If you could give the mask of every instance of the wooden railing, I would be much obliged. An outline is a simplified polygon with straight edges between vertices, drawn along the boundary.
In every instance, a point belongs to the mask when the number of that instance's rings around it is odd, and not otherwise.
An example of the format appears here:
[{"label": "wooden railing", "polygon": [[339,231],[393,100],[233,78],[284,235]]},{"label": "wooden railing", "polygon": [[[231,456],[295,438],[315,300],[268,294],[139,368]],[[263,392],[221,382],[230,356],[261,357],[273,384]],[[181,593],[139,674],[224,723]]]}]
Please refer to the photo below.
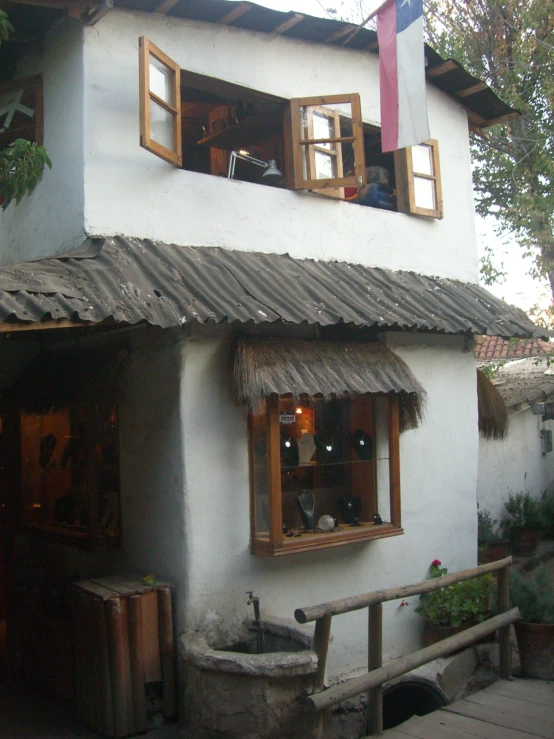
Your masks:
[{"label": "wooden railing", "polygon": [[[309,710],[316,712],[333,707],[342,701],[368,691],[368,732],[379,735],[383,730],[382,695],[382,684],[437,658],[445,656],[459,649],[469,646],[495,631],[499,630],[500,678],[509,679],[511,670],[511,650],[509,626],[519,618],[519,610],[515,608],[510,610],[509,573],[513,558],[509,557],[498,561],[406,586],[377,591],[295,610],[295,618],[300,624],[316,621],[314,647],[318,657],[318,667],[315,678],[315,692],[306,699]],[[498,615],[453,636],[401,658],[392,660],[382,666],[382,603],[434,591],[449,585],[497,571],[497,605]],[[348,680],[330,688],[324,689],[324,681],[332,617],[358,610],[368,607],[368,673]]]}]

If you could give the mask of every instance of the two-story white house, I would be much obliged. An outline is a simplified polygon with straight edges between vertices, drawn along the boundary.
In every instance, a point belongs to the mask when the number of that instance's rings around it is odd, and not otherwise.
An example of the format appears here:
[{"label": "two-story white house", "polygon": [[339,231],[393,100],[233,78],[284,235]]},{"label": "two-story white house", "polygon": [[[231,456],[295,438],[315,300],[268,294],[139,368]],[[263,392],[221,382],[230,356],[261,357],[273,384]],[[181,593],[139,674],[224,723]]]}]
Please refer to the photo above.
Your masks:
[{"label": "two-story white house", "polygon": [[[117,0],[98,4],[82,0],[13,0],[5,5],[15,27],[15,38],[0,48],[0,146],[19,134],[44,142],[53,163],[32,195],[0,213],[0,314],[4,449],[11,451],[4,482],[11,563],[16,572],[40,571],[45,582],[135,571],[173,581],[176,631],[230,632],[248,613],[245,591],[256,591],[263,614],[291,619],[296,608],[426,578],[429,563],[437,557],[452,571],[476,564],[477,406],[473,334],[529,336],[534,327],[524,314],[480,289],[468,136],[515,114],[481,82],[427,47],[427,94],[431,141],[393,154],[381,153],[377,40],[374,32],[346,24],[224,0]],[[366,628],[364,612],[335,620],[328,672],[337,676],[362,666],[367,658],[358,643]],[[385,607],[385,658],[396,657],[419,646],[421,623],[414,603]],[[368,178],[387,196],[366,206],[356,195]],[[51,612],[41,616],[53,631]]]}]

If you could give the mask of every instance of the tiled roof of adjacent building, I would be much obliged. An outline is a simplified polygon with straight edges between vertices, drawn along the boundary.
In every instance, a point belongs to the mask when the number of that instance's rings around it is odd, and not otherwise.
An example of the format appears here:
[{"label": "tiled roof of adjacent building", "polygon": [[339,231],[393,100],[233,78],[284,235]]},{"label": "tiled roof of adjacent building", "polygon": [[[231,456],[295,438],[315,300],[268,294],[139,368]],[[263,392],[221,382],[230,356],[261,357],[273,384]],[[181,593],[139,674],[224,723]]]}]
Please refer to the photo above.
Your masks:
[{"label": "tiled roof of adjacent building", "polygon": [[554,344],[552,344],[540,339],[506,339],[499,336],[478,336],[476,340],[475,356],[478,361],[488,361],[539,356],[547,354],[554,349]]}]

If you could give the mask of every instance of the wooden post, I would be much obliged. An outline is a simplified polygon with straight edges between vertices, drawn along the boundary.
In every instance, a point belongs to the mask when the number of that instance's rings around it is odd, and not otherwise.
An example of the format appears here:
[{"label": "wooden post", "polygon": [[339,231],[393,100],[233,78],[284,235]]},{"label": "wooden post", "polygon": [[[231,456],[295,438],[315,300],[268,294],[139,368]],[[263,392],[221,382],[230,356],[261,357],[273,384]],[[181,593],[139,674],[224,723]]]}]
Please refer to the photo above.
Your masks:
[{"label": "wooden post", "polygon": [[267,453],[270,524],[270,541],[273,547],[281,546],[283,540],[282,521],[281,482],[280,449],[279,404],[279,396],[273,395],[266,400],[266,409],[267,435],[266,439]]},{"label": "wooden post", "polygon": [[[370,672],[382,666],[382,604],[378,603],[368,607],[368,671]],[[375,735],[381,735],[383,732],[383,705],[382,700],[383,692],[382,685],[379,685],[368,691],[368,705],[367,728],[368,734]]]},{"label": "wooden post", "polygon": [[177,718],[176,689],[174,639],[172,610],[171,591],[170,587],[161,587],[157,589],[158,601],[159,623],[160,654],[163,680],[164,717],[171,720]]},{"label": "wooden post", "polygon": [[324,686],[325,673],[331,625],[332,617],[329,613],[316,621],[313,646],[318,658],[318,666],[314,681],[314,690],[322,690]]},{"label": "wooden post", "polygon": [[106,624],[113,702],[114,738],[128,737],[126,680],[122,622],[121,603],[119,597],[105,601]]},{"label": "wooden post", "polygon": [[[507,680],[511,680],[511,653],[510,630],[509,624],[499,629],[499,670],[501,679]],[[510,609],[509,573],[511,572],[508,565],[502,569],[498,571],[497,586],[497,602],[498,614],[504,613]]]},{"label": "wooden post", "polygon": [[390,496],[390,509],[391,521],[396,527],[401,527],[400,473],[400,459],[399,448],[400,426],[399,401],[397,394],[391,394],[388,400],[388,421],[389,443],[389,474]]},{"label": "wooden post", "polygon": [[143,632],[141,602],[141,594],[128,597],[129,644],[131,676],[131,687],[135,720],[135,727],[138,732],[145,732],[148,726],[146,702],[143,648]]}]

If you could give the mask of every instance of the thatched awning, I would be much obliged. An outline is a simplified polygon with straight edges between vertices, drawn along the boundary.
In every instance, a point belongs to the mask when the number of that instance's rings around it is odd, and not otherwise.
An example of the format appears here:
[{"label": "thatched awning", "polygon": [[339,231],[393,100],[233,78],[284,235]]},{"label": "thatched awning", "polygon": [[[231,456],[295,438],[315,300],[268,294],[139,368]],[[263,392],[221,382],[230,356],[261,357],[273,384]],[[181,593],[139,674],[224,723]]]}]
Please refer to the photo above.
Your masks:
[{"label": "thatched awning", "polygon": [[498,390],[489,378],[478,368],[477,373],[478,417],[479,431],[488,439],[494,439],[499,440],[506,437],[508,428],[508,412],[504,401]]},{"label": "thatched awning", "polygon": [[370,393],[399,393],[401,400],[401,424],[403,429],[416,427],[422,416],[425,397],[425,390],[402,359],[380,342],[343,342],[316,340],[273,338],[242,338],[237,341],[234,359],[234,395],[238,403],[245,404],[252,410],[258,409],[268,395],[291,395],[296,399],[305,401],[317,398],[341,398]]}]

